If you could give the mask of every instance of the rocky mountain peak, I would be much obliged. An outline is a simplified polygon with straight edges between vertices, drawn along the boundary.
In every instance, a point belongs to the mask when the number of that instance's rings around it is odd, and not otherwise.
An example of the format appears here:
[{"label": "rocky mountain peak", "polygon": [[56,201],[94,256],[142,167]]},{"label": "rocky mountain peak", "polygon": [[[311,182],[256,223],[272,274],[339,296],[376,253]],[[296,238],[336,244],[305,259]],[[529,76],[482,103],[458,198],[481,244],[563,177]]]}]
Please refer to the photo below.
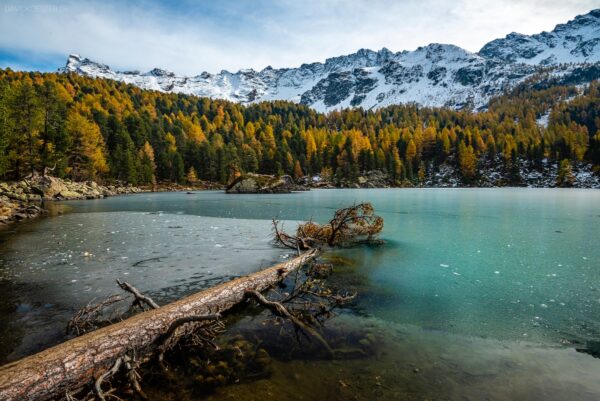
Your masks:
[{"label": "rocky mountain peak", "polygon": [[100,72],[106,72],[111,70],[107,65],[95,62],[87,58],[84,58],[77,54],[70,54],[68,58],[65,67],[59,70],[62,72],[76,72],[85,74],[97,71]]},{"label": "rocky mountain peak", "polygon": [[524,63],[538,65],[557,65],[563,63],[586,63],[600,61],[600,8],[583,15],[578,16],[564,24],[559,24],[550,32],[544,32],[530,36],[512,32],[504,38],[494,40],[483,46],[479,53],[483,57],[496,59],[511,63]]},{"label": "rocky mountain peak", "polygon": [[150,73],[147,74],[157,77],[175,77],[175,74],[172,72],[162,69],[158,68],[155,68],[148,72]]},{"label": "rocky mountain peak", "polygon": [[274,100],[285,100],[303,103],[320,111],[326,111],[348,107],[377,108],[399,103],[416,103],[424,106],[478,109],[486,106],[489,99],[533,76],[541,70],[566,82],[584,83],[600,77],[600,10],[594,10],[587,14],[578,16],[564,24],[559,24],[550,32],[544,32],[530,36],[513,32],[503,38],[490,41],[476,54],[454,45],[435,43],[420,47],[413,51],[392,52],[385,47],[377,51],[362,48],[351,54],[329,58],[322,62],[307,63],[295,68],[265,68],[260,71],[242,69],[235,73],[224,70],[216,74],[205,72],[193,77],[183,77],[157,67],[147,73],[113,71],[109,67],[74,54],[70,55],[62,72],[74,72],[89,76],[114,79],[152,90],[182,93],[246,103]]}]

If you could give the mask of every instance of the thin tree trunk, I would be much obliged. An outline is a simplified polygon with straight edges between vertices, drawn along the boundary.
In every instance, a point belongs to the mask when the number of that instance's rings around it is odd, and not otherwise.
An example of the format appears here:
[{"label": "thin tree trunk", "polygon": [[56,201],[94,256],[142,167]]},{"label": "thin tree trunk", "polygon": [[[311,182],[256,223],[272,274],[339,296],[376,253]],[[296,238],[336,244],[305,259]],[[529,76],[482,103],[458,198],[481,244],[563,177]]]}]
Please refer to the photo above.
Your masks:
[{"label": "thin tree trunk", "polygon": [[33,112],[32,107],[28,101],[27,105],[28,125],[27,135],[28,139],[29,157],[30,166],[32,178],[35,172],[34,159],[34,155],[33,124],[32,116]]},{"label": "thin tree trunk", "polygon": [[156,351],[163,335],[175,321],[188,316],[208,315],[223,312],[245,299],[246,291],[264,291],[278,282],[291,272],[299,268],[317,255],[318,250],[312,250],[284,263],[219,285],[162,307],[141,313],[123,321],[75,338],[39,353],[0,367],[0,399],[4,401],[15,401],[20,400],[39,401],[65,395],[69,391],[76,390],[90,383],[108,370],[120,358],[135,351],[137,357],[150,357]]}]

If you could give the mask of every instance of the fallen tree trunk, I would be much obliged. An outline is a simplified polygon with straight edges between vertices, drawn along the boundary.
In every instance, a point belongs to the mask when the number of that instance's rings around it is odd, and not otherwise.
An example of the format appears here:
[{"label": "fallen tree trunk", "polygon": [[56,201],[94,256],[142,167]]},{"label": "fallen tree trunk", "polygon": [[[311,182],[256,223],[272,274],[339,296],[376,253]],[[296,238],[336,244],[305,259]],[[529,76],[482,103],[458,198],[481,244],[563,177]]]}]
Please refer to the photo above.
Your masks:
[{"label": "fallen tree trunk", "polygon": [[121,358],[133,352],[138,357],[152,356],[161,344],[161,340],[173,323],[188,316],[212,315],[225,311],[245,299],[247,291],[264,291],[278,282],[291,272],[299,268],[317,255],[318,250],[311,250],[291,260],[272,267],[219,285],[162,307],[141,313],[123,321],[83,335],[36,354],[0,367],[0,399],[5,401],[22,400],[39,401],[59,397],[89,384],[106,372]]}]

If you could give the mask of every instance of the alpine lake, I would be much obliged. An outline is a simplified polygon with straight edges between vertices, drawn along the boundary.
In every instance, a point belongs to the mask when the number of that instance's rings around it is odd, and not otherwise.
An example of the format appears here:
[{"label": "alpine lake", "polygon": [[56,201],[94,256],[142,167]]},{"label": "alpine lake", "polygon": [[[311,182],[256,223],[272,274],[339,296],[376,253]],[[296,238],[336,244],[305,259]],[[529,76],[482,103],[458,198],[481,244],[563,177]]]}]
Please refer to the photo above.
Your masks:
[{"label": "alpine lake", "polygon": [[[114,279],[127,280],[161,305],[230,279],[254,272],[294,256],[293,252],[272,245],[272,218],[278,217],[290,232],[299,221],[327,222],[338,208],[369,201],[384,219],[383,244],[325,251],[320,258],[333,264],[333,273],[327,280],[334,287],[358,293],[354,301],[336,311],[336,316],[327,321],[322,331],[332,347],[356,351],[343,358],[325,358],[312,343],[272,324],[272,314],[257,307],[250,312],[237,309],[225,320],[228,329],[219,342],[243,341],[260,348],[265,361],[264,374],[201,391],[187,391],[189,400],[600,400],[600,190],[494,188],[490,189],[414,189],[322,190],[280,195],[228,195],[220,191],[142,194],[95,200],[50,203],[51,216],[13,226],[0,233],[0,363],[9,362],[64,341],[66,324],[75,311],[91,302],[119,292]],[[167,390],[149,382],[152,399],[172,399]]]}]

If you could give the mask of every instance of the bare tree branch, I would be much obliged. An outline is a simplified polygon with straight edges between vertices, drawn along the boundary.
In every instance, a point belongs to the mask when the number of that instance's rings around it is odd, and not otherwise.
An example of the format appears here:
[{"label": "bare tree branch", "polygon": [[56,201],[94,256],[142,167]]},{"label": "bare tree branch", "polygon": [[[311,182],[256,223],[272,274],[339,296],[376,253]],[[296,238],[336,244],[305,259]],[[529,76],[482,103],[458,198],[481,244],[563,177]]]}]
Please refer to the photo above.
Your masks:
[{"label": "bare tree branch", "polygon": [[158,309],[159,305],[154,302],[151,298],[146,296],[139,292],[135,287],[130,284],[126,282],[121,282],[118,278],[116,281],[120,288],[124,290],[133,294],[135,298],[134,304],[138,304],[141,308],[142,304],[148,305],[151,309]]},{"label": "bare tree branch", "polygon": [[318,341],[327,351],[330,356],[333,356],[333,351],[326,340],[313,328],[304,323],[292,314],[280,303],[266,299],[262,294],[254,290],[247,290],[245,293],[248,298],[253,298],[260,304],[266,307],[279,316],[289,319],[293,324],[304,332]]}]

